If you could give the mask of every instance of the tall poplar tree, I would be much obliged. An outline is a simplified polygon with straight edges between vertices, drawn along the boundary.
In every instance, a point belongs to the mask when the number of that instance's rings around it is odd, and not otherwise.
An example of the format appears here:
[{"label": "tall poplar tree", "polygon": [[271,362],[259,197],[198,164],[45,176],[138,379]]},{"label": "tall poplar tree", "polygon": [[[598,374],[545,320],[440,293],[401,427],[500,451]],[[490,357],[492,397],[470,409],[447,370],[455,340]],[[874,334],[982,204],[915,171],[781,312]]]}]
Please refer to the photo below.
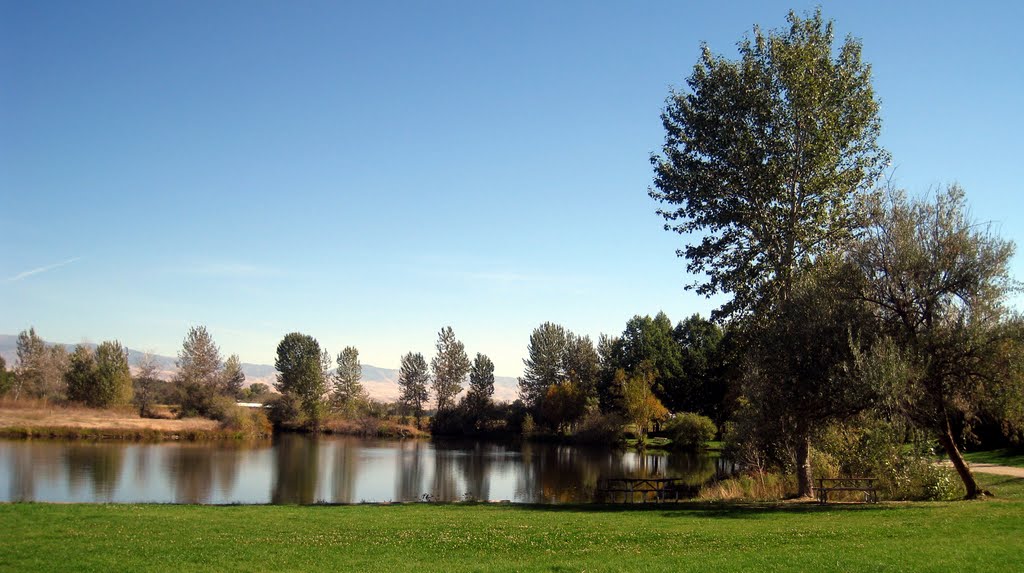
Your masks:
[{"label": "tall poplar tree", "polygon": [[430,377],[427,363],[422,353],[409,353],[402,356],[398,382],[400,390],[400,401],[414,413],[417,428],[420,428],[420,423],[423,411],[423,406],[428,398],[428,389],[427,385]]},{"label": "tall poplar tree", "polygon": [[334,407],[347,413],[351,414],[360,401],[365,399],[365,393],[360,381],[362,372],[358,351],[355,347],[347,346],[336,357],[336,369],[333,376],[333,389],[331,399]]},{"label": "tall poplar tree", "polygon": [[433,377],[433,389],[437,405],[438,413],[446,412],[455,406],[455,398],[462,389],[463,382],[470,369],[470,362],[463,343],[455,338],[453,330],[449,325],[440,330],[436,348],[437,353],[431,362],[431,369]]},{"label": "tall poplar tree", "polygon": [[[651,156],[656,176],[649,195],[666,206],[658,211],[666,220],[665,229],[696,238],[677,252],[687,258],[687,271],[707,278],[688,287],[703,295],[730,293],[732,298],[713,313],[713,318],[740,317],[769,322],[779,303],[788,299],[800,269],[821,254],[835,251],[847,244],[862,221],[856,207],[858,197],[873,187],[889,156],[876,142],[880,131],[879,104],[872,89],[870,66],[861,60],[861,42],[849,36],[835,51],[833,25],[823,19],[819,9],[804,19],[790,11],[788,30],[764,33],[758,28],[740,43],[738,61],[715,55],[707,45],[687,82],[688,92],[671,92],[662,119],[667,136],[661,153]],[[799,493],[812,494],[809,454],[811,427],[799,427],[796,438]]]}]

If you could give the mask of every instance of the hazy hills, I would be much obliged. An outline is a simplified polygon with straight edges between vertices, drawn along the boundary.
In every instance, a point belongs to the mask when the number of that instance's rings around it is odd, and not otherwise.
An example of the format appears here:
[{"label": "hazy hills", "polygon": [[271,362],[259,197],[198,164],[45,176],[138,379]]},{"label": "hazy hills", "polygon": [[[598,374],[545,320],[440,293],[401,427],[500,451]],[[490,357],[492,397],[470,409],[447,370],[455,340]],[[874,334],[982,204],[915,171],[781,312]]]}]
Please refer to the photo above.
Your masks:
[{"label": "hazy hills", "polygon": [[[362,364],[362,383],[372,399],[390,401],[397,399],[399,392],[397,383],[399,370],[383,368]],[[246,385],[259,382],[272,386],[276,376],[276,369],[271,365],[263,364],[243,363],[242,368],[246,378]],[[510,377],[496,376],[494,399],[498,401],[514,401],[517,396],[517,379]],[[13,369],[16,363],[16,335],[0,335],[0,354],[6,362],[8,369]],[[176,357],[155,355],[160,368],[160,376],[165,379],[171,379],[176,371]],[[140,351],[128,348],[129,363],[134,366],[144,353]],[[75,344],[62,344],[70,352],[74,350]],[[91,342],[85,344],[95,347]]]}]

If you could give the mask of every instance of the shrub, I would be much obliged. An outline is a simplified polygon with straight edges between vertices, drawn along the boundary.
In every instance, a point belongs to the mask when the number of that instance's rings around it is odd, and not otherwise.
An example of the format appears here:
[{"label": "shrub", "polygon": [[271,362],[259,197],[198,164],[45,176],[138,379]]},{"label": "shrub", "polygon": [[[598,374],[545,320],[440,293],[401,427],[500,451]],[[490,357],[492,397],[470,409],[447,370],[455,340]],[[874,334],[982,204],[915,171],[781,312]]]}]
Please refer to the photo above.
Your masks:
[{"label": "shrub", "polygon": [[221,416],[220,420],[222,429],[237,432],[243,436],[252,438],[269,436],[272,431],[271,425],[264,411],[259,408],[248,408],[232,404],[220,412]]},{"label": "shrub", "polygon": [[717,432],[717,428],[711,419],[700,414],[684,412],[676,415],[666,426],[666,433],[672,440],[673,448],[695,450],[701,448],[707,442],[714,439]]},{"label": "shrub", "polygon": [[621,416],[613,413],[609,414],[603,414],[597,411],[592,411],[583,418],[573,436],[574,441],[581,443],[600,444],[618,444],[624,440],[624,421]]},{"label": "shrub", "polygon": [[935,464],[932,448],[922,435],[911,434],[907,440],[907,429],[899,425],[865,416],[846,424],[830,426],[816,441],[818,449],[822,451],[820,466],[814,468],[816,474],[822,477],[853,476],[876,476],[881,494],[888,499],[905,500],[933,500],[952,499],[963,495],[962,485],[952,469]]},{"label": "shrub", "polygon": [[268,403],[269,409],[267,414],[270,421],[275,428],[288,427],[295,427],[301,423],[301,416],[300,405],[297,399],[293,396],[289,394],[283,394],[271,399]]}]

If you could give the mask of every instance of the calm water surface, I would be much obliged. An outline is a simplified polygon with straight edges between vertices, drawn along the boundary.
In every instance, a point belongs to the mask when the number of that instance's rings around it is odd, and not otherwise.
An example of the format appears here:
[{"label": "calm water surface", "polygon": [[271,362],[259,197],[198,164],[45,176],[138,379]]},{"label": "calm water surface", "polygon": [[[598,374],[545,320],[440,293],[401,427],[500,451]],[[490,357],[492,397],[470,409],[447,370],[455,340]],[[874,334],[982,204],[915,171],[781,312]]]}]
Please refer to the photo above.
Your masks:
[{"label": "calm water surface", "polygon": [[243,445],[176,443],[141,444],[44,441],[0,441],[0,501],[203,503],[346,503],[403,501],[507,500],[523,503],[552,503],[591,500],[598,479],[613,477],[679,477],[698,485],[732,470],[730,463],[704,454],[644,454],[546,444],[512,444],[475,441],[371,440],[349,437],[312,437],[282,434],[272,442]]}]

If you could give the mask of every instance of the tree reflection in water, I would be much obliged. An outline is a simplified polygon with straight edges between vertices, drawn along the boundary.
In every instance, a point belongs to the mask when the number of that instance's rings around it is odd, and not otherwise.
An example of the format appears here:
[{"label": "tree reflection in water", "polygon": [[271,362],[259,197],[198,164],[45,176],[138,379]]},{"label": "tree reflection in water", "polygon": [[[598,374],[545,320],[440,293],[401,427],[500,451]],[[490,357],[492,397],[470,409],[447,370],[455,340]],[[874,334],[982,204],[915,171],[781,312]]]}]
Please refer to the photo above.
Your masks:
[{"label": "tree reflection in water", "polygon": [[318,438],[292,434],[284,434],[276,437],[274,446],[275,458],[274,482],[271,495],[271,504],[310,504],[316,502],[316,497],[319,474],[319,443]]},{"label": "tree reflection in water", "polygon": [[64,458],[72,491],[82,486],[87,481],[92,483],[93,496],[96,501],[111,501],[119,480],[124,460],[124,447],[108,447],[104,444],[90,444],[76,443],[68,446],[64,451]]}]

